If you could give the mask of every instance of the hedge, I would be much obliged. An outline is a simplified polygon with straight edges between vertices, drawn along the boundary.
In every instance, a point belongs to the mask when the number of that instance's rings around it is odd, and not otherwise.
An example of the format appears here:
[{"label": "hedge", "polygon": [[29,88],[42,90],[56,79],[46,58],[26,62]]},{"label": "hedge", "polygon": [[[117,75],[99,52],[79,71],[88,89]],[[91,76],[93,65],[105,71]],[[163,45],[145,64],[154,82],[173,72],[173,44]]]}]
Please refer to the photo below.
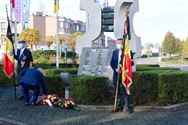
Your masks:
[{"label": "hedge", "polygon": [[133,74],[133,78],[132,93],[131,98],[132,96],[133,103],[138,104],[144,104],[166,105],[171,104],[188,101],[188,83],[187,85],[188,77],[188,72],[185,72],[173,70],[158,70],[154,71],[144,71],[136,72]]},{"label": "hedge", "polygon": [[[46,50],[42,51],[40,50],[36,50],[38,51],[34,51],[32,52],[33,56],[34,63],[49,63],[47,64],[55,63],[56,53],[56,51],[54,50]],[[76,61],[76,60],[78,57],[75,52],[74,54],[74,58],[73,56],[73,52],[67,52],[67,59],[71,59],[73,62]],[[64,58],[65,53],[64,55],[63,53],[60,55]]]},{"label": "hedge", "polygon": [[162,70],[176,70],[176,71],[181,69],[177,68],[173,68],[163,67],[139,67],[135,70],[138,71],[149,71]]},{"label": "hedge", "polygon": [[60,78],[59,75],[53,75],[49,76],[50,75],[46,76],[45,75],[45,80],[47,88],[49,94],[56,94],[60,96],[61,96],[65,97],[64,96],[65,87],[67,86],[66,83],[63,83]]},{"label": "hedge", "polygon": [[[173,70],[157,70],[155,71],[142,71],[134,72],[133,75],[133,83],[131,87],[131,100],[133,104],[134,105],[138,105],[142,104],[145,105],[167,105],[182,102],[188,101],[188,83],[187,85],[188,77],[188,72],[185,72]],[[104,77],[86,77],[83,76],[81,77],[74,78],[73,82],[71,85],[71,94],[74,99],[80,104],[113,104],[114,95],[113,88],[106,84],[108,79]]]},{"label": "hedge", "polygon": [[[56,64],[54,63],[50,64],[44,63],[37,63],[33,65],[35,68],[40,68],[38,67],[45,69],[55,69],[56,68]],[[79,66],[79,64],[64,64],[60,63],[59,66],[59,68],[78,68]]]},{"label": "hedge", "polygon": [[[59,75],[49,74],[51,75],[45,75],[45,81],[47,86],[48,92],[48,93],[53,94],[57,94],[61,96],[64,96],[64,89],[66,85],[67,87],[66,83],[63,83],[60,78]],[[3,70],[3,65],[0,64],[0,74],[1,72],[0,79],[0,85],[12,85],[14,84],[13,77],[12,77],[9,79],[5,74]],[[16,82],[18,85],[17,81],[18,83],[18,78],[16,74]]]},{"label": "hedge", "polygon": [[[4,65],[0,64],[0,84],[5,85],[13,85],[14,83],[13,74],[10,79],[7,77],[3,70],[3,66]],[[16,82],[17,80],[17,73],[15,79],[16,77]]]},{"label": "hedge", "polygon": [[[188,83],[187,85],[188,78],[188,72],[184,72],[176,69],[166,68],[162,68],[162,70],[157,69],[155,66],[149,69],[156,69],[152,70],[138,71],[133,73],[133,84],[131,87],[131,99],[134,104],[155,105],[167,105],[182,102],[188,101]],[[113,104],[114,95],[113,88],[109,86],[108,78],[105,77],[75,76],[71,85],[71,96],[75,99],[77,103],[82,104]],[[64,89],[67,85],[60,80],[59,73],[62,72],[68,72],[73,75],[76,75],[77,71],[77,68],[62,68],[58,69],[49,69],[45,70],[45,79],[47,86],[49,94],[56,94],[64,96]],[[0,69],[0,84],[13,84],[13,79],[8,79],[6,75],[5,75],[3,71],[3,67],[1,64]]]},{"label": "hedge", "polygon": [[109,87],[108,78],[104,77],[95,77],[83,76],[79,76],[81,77],[74,78],[72,83],[71,86],[71,96],[75,99],[77,103],[82,104],[104,104],[108,102],[113,98],[111,94],[110,95],[110,90],[113,90]]},{"label": "hedge", "polygon": [[136,71],[149,71],[162,70],[181,70],[178,68],[174,68],[164,67],[160,67],[160,65],[156,64],[137,64],[136,67]]},{"label": "hedge", "polygon": [[67,72],[71,74],[72,75],[76,75],[78,70],[77,68],[60,68],[58,69],[49,69],[45,70],[44,74],[47,75],[58,75],[62,72]]},{"label": "hedge", "polygon": [[32,52],[34,63],[53,63],[54,57],[55,59],[56,52],[53,50],[44,50],[46,51],[36,50],[38,51],[34,51]]},{"label": "hedge", "polygon": [[134,105],[137,104],[150,104],[148,103],[152,104],[156,103],[156,101],[158,98],[158,74],[157,72],[153,72],[149,71],[151,72],[137,72],[133,73],[133,83],[131,87],[131,98],[132,102]]},{"label": "hedge", "polygon": [[160,67],[160,65],[156,64],[138,64],[137,63],[136,68],[145,67]]},{"label": "hedge", "polygon": [[163,73],[159,74],[158,88],[159,90],[159,98],[158,100],[159,104],[163,104],[165,105],[172,104],[180,102],[188,101],[188,72],[172,72],[167,74]]},{"label": "hedge", "polygon": [[[56,55],[56,50],[42,50],[44,51],[40,50],[37,50],[32,52],[34,58],[38,59],[40,57],[49,58],[50,55]],[[68,51],[67,54],[67,58],[72,58],[73,56],[73,52],[72,51]],[[63,57],[66,55],[63,53],[60,55]],[[74,56],[76,56],[76,54],[74,51]]]}]

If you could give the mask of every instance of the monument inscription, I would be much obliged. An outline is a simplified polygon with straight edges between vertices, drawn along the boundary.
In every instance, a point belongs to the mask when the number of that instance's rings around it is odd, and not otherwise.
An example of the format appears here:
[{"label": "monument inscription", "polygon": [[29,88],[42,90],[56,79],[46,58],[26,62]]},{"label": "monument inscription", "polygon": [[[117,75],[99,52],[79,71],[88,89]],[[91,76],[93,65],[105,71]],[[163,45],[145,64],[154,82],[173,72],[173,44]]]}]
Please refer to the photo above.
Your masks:
[{"label": "monument inscription", "polygon": [[87,47],[89,48],[84,48],[80,59],[80,64],[78,72],[78,75],[82,75],[97,76],[107,76],[107,78],[110,74],[108,72],[111,58],[112,54],[112,50],[110,50],[107,48],[91,48]]}]

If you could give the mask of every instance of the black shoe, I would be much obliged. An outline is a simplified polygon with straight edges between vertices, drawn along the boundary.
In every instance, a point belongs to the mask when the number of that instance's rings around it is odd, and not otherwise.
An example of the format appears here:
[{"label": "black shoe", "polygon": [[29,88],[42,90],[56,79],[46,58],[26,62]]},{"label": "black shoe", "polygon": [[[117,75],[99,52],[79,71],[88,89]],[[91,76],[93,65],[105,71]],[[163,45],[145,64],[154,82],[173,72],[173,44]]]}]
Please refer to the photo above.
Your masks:
[{"label": "black shoe", "polygon": [[130,114],[134,111],[130,109],[123,109],[122,111],[127,113]]},{"label": "black shoe", "polygon": [[119,109],[116,109],[114,110],[113,108],[112,112],[121,112],[123,110]]},{"label": "black shoe", "polygon": [[133,113],[133,109],[128,109],[130,110],[127,110],[128,115],[129,114]]}]

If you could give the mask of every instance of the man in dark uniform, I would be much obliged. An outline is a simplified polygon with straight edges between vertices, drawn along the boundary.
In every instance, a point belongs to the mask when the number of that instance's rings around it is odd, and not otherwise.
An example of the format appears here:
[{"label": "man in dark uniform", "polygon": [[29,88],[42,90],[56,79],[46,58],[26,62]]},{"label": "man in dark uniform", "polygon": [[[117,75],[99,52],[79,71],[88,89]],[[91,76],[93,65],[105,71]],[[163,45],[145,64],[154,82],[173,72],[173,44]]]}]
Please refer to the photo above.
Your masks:
[{"label": "man in dark uniform", "polygon": [[19,75],[19,83],[23,89],[25,104],[25,105],[29,105],[29,90],[34,90],[34,93],[32,101],[32,105],[36,105],[36,102],[38,98],[40,91],[40,87],[42,88],[43,92],[43,94],[47,95],[47,91],[45,81],[44,83],[44,79],[43,70],[41,68],[37,69],[33,68],[29,68],[22,70]]},{"label": "man in dark uniform", "polygon": [[17,61],[18,61],[18,66],[17,64],[18,68],[18,74],[19,74],[21,70],[31,67],[32,67],[33,59],[31,51],[27,48],[26,49],[27,45],[25,40],[22,40],[18,42],[18,47],[19,49],[17,51],[17,55],[14,56]]},{"label": "man in dark uniform", "polygon": [[[113,52],[110,64],[112,69],[113,69],[114,73],[113,72],[113,77],[114,91],[116,94],[116,88],[118,77],[118,72],[119,74],[119,83],[118,87],[117,102],[117,106],[114,112],[122,111],[122,110],[129,113],[131,113],[130,101],[130,97],[127,93],[125,88],[122,84],[122,77],[121,62],[122,52],[121,50],[123,46],[123,39],[119,38],[121,39],[117,39],[116,44],[117,49],[113,51]],[[124,99],[125,105],[124,103],[123,110],[122,108],[120,100],[120,95],[121,87],[124,95]]]}]

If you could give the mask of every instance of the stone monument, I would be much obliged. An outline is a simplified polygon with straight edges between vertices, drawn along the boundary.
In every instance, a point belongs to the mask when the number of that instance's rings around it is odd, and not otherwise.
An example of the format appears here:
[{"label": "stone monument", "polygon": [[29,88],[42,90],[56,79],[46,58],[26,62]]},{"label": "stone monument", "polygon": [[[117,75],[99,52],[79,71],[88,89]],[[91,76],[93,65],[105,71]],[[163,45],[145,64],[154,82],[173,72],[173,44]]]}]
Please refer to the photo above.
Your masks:
[{"label": "stone monument", "polygon": [[[100,6],[101,5],[96,4],[94,0],[80,0],[80,8],[81,10],[85,10],[89,15],[91,20],[87,27],[85,35],[81,36],[77,38],[76,51],[80,57],[81,55],[80,61],[81,59],[79,68],[78,75],[82,75],[101,76],[107,76],[110,78],[109,73],[111,76],[112,72],[113,71],[109,71],[109,66],[112,53],[112,50],[111,50],[107,48],[93,48],[92,44],[93,44],[94,41],[100,37],[101,33],[102,26],[101,21],[101,16],[102,10]],[[134,31],[133,22],[133,18],[134,14],[138,11],[138,0],[116,0],[115,6],[114,9],[114,36],[115,34],[116,39],[121,38],[123,37],[124,31],[124,23],[128,15],[130,19],[131,35],[131,41],[130,39],[131,47],[132,51],[135,53],[134,60],[135,64],[133,68],[133,71],[137,70],[136,69],[136,59],[140,56],[141,48],[141,42],[139,37],[137,37]]]},{"label": "stone monument", "polygon": [[111,77],[112,75],[113,74],[109,73],[110,66],[109,68],[112,52],[112,50],[110,50],[107,48],[84,48],[82,52],[82,54],[80,59],[80,61],[81,59],[79,68],[78,73],[78,75],[83,75],[98,76],[102,76]]}]

